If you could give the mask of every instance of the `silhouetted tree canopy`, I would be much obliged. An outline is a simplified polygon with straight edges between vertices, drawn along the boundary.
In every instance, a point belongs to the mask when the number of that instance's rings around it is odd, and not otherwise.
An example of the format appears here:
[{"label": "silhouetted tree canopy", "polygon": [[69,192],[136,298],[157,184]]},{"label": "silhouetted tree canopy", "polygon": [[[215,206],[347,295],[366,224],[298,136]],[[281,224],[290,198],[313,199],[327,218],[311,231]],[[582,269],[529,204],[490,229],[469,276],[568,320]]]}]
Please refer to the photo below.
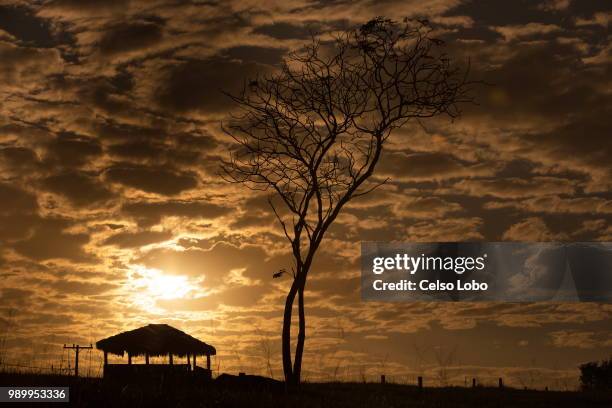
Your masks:
[{"label": "silhouetted tree canopy", "polygon": [[[230,95],[240,109],[223,128],[236,144],[230,160],[224,163],[225,178],[230,182],[246,184],[250,189],[272,192],[269,202],[291,246],[295,263],[290,274],[294,278],[285,307],[283,334],[283,362],[286,381],[293,383],[299,382],[305,331],[303,304],[303,291],[313,258],[328,228],[349,201],[370,192],[386,180],[369,181],[381,156],[384,144],[394,130],[410,120],[445,115],[453,118],[460,114],[458,104],[469,101],[467,70],[454,67],[442,49],[444,42],[431,37],[432,29],[426,21],[405,21],[399,24],[387,19],[377,18],[356,29],[338,35],[332,40],[315,39],[303,48],[288,55],[275,74],[249,79],[240,95]],[[293,299],[299,294],[299,330],[294,363],[291,367],[290,342],[290,327]]]}]

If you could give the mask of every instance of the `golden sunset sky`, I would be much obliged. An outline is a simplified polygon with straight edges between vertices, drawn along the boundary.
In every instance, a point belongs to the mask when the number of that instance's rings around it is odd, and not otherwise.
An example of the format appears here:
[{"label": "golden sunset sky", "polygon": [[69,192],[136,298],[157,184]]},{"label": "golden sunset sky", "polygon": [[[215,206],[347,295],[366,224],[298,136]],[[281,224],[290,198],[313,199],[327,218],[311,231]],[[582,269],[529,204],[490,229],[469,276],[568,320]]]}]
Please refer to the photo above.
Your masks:
[{"label": "golden sunset sky", "polygon": [[[327,235],[311,274],[306,290],[307,332],[304,380],[374,379],[381,374],[407,382],[422,374],[434,384],[445,366],[451,382],[462,385],[465,377],[492,382],[502,375],[508,385],[562,387],[576,384],[579,363],[612,355],[612,305],[585,303],[362,303],[359,288],[359,242],[365,240],[398,241],[612,241],[611,53],[609,27],[611,14],[603,2],[574,0],[526,1],[408,0],[352,1],[266,0],[259,1],[103,0],[0,1],[0,354],[5,363],[47,367],[69,357],[60,347],[65,343],[85,344],[150,323],[168,323],[218,348],[214,369],[269,375],[268,354],[274,376],[281,379],[280,330],[288,278],[271,280],[273,272],[292,266],[287,244],[267,204],[266,196],[220,180],[219,165],[231,146],[219,124],[234,107],[220,91],[236,92],[250,75],[273,72],[286,52],[300,47],[314,32],[324,37],[381,15],[398,20],[406,16],[430,19],[450,55],[471,68],[471,77],[488,83],[475,90],[477,105],[464,107],[464,115],[453,123],[447,118],[411,123],[391,136],[375,177],[392,181],[347,208]],[[99,368],[100,353],[94,352],[92,374]]]}]

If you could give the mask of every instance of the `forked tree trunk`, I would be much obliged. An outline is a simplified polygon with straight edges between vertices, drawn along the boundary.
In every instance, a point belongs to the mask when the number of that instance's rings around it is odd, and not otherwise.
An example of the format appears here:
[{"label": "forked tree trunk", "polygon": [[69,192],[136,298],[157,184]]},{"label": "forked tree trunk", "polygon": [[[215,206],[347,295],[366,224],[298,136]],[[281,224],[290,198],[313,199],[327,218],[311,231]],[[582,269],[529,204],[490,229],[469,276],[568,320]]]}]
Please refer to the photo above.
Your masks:
[{"label": "forked tree trunk", "polygon": [[297,341],[295,355],[294,359],[293,374],[293,378],[297,386],[301,380],[301,375],[302,359],[303,353],[306,334],[305,318],[304,303],[304,283],[298,289],[298,309],[299,325]]},{"label": "forked tree trunk", "polygon": [[291,387],[297,384],[294,379],[292,366],[291,349],[291,333],[292,311],[295,298],[298,291],[298,287],[297,280],[294,279],[286,299],[283,318],[282,341],[282,352],[283,368],[286,386]]},{"label": "forked tree trunk", "polygon": [[[300,385],[301,373],[302,359],[306,334],[304,300],[304,293],[305,279],[294,279],[286,299],[283,321],[282,342],[282,346],[283,368],[286,386],[289,389],[293,389]],[[298,334],[294,358],[292,363],[291,334],[291,329],[293,305],[296,297],[298,295]]]}]

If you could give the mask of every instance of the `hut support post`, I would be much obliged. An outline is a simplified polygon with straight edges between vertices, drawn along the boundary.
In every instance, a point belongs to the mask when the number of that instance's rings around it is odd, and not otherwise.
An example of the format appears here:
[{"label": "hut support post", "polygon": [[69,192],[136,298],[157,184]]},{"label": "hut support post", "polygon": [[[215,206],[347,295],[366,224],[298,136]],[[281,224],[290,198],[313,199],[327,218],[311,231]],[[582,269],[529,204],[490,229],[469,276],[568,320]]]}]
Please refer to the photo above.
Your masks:
[{"label": "hut support post", "polygon": [[210,370],[211,362],[210,355],[208,354],[206,355],[207,361],[207,369]]},{"label": "hut support post", "polygon": [[128,354],[128,365],[131,365],[132,363],[132,356],[129,352]]},{"label": "hut support post", "polygon": [[173,357],[172,353],[169,353],[169,364],[172,365],[173,365]]},{"label": "hut support post", "polygon": [[197,367],[196,362],[196,354],[194,354],[193,357],[193,369],[195,372],[196,365]]},{"label": "hut support post", "polygon": [[149,357],[148,353],[146,354],[145,355],[145,362],[148,366],[149,362]]},{"label": "hut support post", "polygon": [[189,368],[189,371],[191,371],[191,359],[190,354],[187,354],[187,364]]},{"label": "hut support post", "polygon": [[108,354],[105,350],[104,352],[104,366],[107,366],[108,364]]}]

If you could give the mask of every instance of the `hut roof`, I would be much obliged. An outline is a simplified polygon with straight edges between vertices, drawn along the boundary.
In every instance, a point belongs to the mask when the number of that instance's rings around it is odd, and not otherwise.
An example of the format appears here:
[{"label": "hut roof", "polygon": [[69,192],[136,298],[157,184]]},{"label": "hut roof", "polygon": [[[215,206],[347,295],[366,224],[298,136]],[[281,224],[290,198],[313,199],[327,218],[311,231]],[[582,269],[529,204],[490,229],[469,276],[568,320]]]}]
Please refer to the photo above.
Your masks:
[{"label": "hut roof", "polygon": [[123,356],[125,352],[134,356],[147,354],[151,356],[157,356],[171,354],[180,356],[184,356],[188,354],[203,355],[215,355],[217,350],[213,347],[177,329],[166,324],[149,324],[149,325],[133,330],[120,333],[97,342],[96,348],[110,353]]}]

